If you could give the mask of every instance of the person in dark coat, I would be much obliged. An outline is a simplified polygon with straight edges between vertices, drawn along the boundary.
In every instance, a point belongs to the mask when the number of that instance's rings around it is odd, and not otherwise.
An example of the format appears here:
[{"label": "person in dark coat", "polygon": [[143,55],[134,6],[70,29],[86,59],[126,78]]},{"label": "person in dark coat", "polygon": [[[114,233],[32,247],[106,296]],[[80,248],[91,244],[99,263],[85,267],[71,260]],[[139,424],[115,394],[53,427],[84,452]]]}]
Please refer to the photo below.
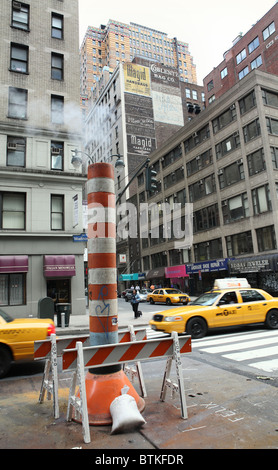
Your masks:
[{"label": "person in dark coat", "polygon": [[134,314],[134,318],[138,318],[138,310],[140,299],[140,297],[137,291],[134,289],[132,294],[131,301],[132,306]]}]

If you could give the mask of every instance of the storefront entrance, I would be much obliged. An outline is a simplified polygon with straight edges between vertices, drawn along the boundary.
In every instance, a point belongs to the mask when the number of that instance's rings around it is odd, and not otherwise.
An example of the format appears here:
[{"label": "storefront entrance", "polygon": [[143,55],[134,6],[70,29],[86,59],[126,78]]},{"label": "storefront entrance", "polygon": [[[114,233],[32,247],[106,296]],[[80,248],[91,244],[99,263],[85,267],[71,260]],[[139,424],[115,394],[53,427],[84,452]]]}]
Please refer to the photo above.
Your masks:
[{"label": "storefront entrance", "polygon": [[47,297],[48,297],[52,298],[56,306],[57,303],[71,303],[71,280],[69,279],[48,279],[47,282]]}]

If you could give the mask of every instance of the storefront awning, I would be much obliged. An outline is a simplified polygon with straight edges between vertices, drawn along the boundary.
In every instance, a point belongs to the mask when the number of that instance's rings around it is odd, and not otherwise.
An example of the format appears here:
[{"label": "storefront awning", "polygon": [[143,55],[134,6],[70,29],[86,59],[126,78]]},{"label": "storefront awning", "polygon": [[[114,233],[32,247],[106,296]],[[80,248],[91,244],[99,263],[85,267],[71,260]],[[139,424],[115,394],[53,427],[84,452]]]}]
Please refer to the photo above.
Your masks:
[{"label": "storefront awning", "polygon": [[70,277],[76,275],[75,260],[75,255],[44,255],[44,277]]},{"label": "storefront awning", "polygon": [[19,273],[28,272],[28,256],[22,255],[12,255],[10,256],[0,256],[0,273]]},{"label": "storefront awning", "polygon": [[189,277],[187,273],[186,275],[186,269],[185,265],[180,265],[178,266],[173,266],[165,268],[165,277],[168,278],[178,278]]},{"label": "storefront awning", "polygon": [[160,268],[150,270],[147,274],[146,277],[147,280],[155,279],[160,278],[164,278],[165,276],[165,269],[164,267],[160,267]]},{"label": "storefront awning", "polygon": [[131,273],[129,274],[120,274],[119,277],[119,281],[141,280],[145,279],[145,273]]}]

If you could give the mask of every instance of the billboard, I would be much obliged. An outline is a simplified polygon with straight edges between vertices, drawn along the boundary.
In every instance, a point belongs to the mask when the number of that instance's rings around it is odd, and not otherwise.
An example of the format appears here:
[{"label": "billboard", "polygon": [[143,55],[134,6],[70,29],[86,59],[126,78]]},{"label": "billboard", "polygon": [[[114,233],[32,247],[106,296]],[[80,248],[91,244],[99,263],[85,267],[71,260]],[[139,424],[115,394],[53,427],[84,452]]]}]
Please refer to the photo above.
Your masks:
[{"label": "billboard", "polygon": [[137,94],[145,96],[151,96],[150,77],[150,72],[149,68],[139,65],[131,63],[125,63],[123,67],[124,73],[125,92]]}]

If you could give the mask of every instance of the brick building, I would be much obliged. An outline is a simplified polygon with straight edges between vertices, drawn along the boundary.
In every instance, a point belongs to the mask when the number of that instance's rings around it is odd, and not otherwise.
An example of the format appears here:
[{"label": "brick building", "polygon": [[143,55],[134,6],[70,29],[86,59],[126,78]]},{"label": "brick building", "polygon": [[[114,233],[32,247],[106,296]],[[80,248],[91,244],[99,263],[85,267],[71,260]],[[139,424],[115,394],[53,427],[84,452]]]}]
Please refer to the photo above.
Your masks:
[{"label": "brick building", "polygon": [[88,27],[80,49],[81,71],[81,95],[84,107],[86,107],[86,101],[91,98],[91,93],[97,82],[100,78],[104,67],[108,67],[111,74],[120,63],[131,62],[136,57],[152,60],[177,69],[180,81],[197,84],[196,71],[196,67],[193,62],[193,59],[190,53],[188,44],[175,38],[169,38],[167,33],[161,32],[154,29],[133,23],[127,24],[112,20],[108,21],[107,25],[101,25],[99,28],[90,26]]},{"label": "brick building", "polygon": [[224,60],[207,75],[204,79],[204,87],[207,105],[224,94],[233,86],[242,79],[255,68],[259,68],[259,70],[273,74],[278,75],[278,5],[277,3],[244,35],[239,35],[233,42],[233,46],[224,55]]}]

